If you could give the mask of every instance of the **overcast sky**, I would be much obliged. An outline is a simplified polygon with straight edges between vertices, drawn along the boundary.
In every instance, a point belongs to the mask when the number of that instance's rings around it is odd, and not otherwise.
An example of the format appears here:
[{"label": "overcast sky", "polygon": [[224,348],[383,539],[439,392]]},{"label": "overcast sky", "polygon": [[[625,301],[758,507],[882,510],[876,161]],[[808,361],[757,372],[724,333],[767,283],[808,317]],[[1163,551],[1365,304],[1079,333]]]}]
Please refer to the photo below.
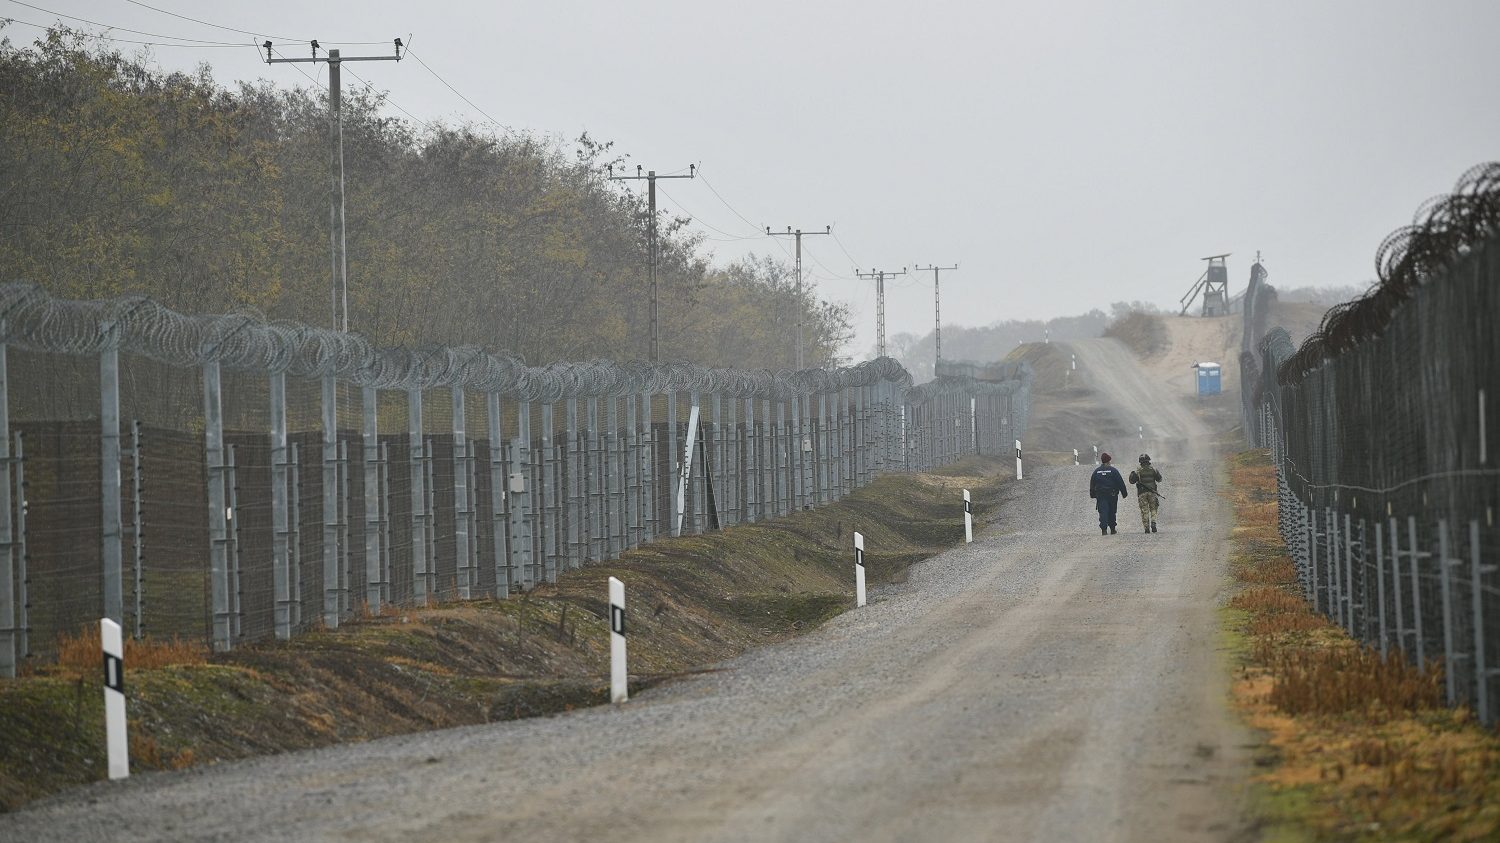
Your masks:
[{"label": "overcast sky", "polygon": [[[838,238],[805,238],[806,266],[823,296],[853,305],[859,354],[874,344],[874,282],[856,280],[850,270],[959,262],[943,279],[944,324],[981,325],[1008,318],[1068,315],[1128,298],[1172,305],[1201,272],[1200,257],[1230,251],[1231,292],[1242,288],[1257,249],[1278,286],[1363,284],[1373,278],[1373,251],[1425,198],[1447,191],[1463,169],[1500,156],[1500,2],[1489,0],[1081,2],[563,2],[204,2],[145,0],[152,6],[273,39],[290,55],[306,55],[309,37],[328,45],[412,36],[412,50],[474,106],[413,60],[345,65],[423,120],[497,120],[505,126],[571,140],[585,130],[660,173],[699,163],[706,180],[663,182],[662,206],[693,216],[721,260],[786,247],[754,236],[763,227],[834,228]],[[27,0],[48,10],[154,34],[248,42],[251,36],[179,19],[123,0]],[[266,66],[252,49],[156,47],[156,61],[172,70],[210,61],[220,82],[263,77],[288,86],[311,84],[290,65]],[[932,321],[931,272],[888,282],[888,331],[926,332]],[[57,15],[0,0],[0,15],[46,25]],[[345,55],[387,52],[374,45],[345,48]],[[35,29],[12,27],[12,41],[28,41]],[[115,30],[120,39],[162,40]]]}]

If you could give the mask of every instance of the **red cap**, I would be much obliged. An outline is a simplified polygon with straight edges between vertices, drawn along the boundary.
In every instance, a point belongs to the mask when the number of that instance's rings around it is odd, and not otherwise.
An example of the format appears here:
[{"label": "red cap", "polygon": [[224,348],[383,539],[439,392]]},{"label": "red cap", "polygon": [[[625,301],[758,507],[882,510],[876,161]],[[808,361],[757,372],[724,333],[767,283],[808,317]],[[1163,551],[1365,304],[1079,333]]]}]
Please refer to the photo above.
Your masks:
[{"label": "red cap", "polygon": [[1112,458],[1110,454],[1106,452],[1100,454],[1100,458],[1102,463],[1109,463]]}]

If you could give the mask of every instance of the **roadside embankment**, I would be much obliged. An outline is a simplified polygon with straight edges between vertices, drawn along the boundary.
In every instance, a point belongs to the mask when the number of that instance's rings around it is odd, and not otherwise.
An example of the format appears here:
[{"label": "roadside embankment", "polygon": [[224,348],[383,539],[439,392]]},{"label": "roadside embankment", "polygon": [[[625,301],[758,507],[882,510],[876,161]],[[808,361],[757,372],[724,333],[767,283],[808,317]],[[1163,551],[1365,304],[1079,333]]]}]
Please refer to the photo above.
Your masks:
[{"label": "roadside embankment", "polygon": [[1293,563],[1278,533],[1275,470],[1264,451],[1249,451],[1230,456],[1228,493],[1236,514],[1231,567],[1235,587],[1223,613],[1224,629],[1236,655],[1233,700],[1247,724],[1263,733],[1266,742],[1255,758],[1259,769],[1251,809],[1267,840],[1494,840],[1500,833],[1500,735],[1479,725],[1468,711],[1444,706],[1441,665],[1421,671],[1396,652],[1383,658],[1314,611],[1303,598]]},{"label": "roadside embankment", "polygon": [[[182,642],[139,642],[126,653],[132,771],[167,769],[441,728],[547,714],[603,703],[608,697],[607,577],[617,576],[627,584],[633,688],[703,669],[755,646],[805,632],[853,605],[852,531],[865,533],[870,585],[904,581],[908,567],[963,539],[961,488],[971,489],[978,523],[993,515],[1011,460],[972,458],[929,475],[887,475],[838,503],[761,523],[654,543],[607,563],[588,566],[510,600],[483,599],[426,608],[399,607],[286,642],[263,642],[217,656]],[[0,807],[8,811],[46,794],[105,777],[105,758],[97,634],[63,642],[59,663],[0,684]]]}]

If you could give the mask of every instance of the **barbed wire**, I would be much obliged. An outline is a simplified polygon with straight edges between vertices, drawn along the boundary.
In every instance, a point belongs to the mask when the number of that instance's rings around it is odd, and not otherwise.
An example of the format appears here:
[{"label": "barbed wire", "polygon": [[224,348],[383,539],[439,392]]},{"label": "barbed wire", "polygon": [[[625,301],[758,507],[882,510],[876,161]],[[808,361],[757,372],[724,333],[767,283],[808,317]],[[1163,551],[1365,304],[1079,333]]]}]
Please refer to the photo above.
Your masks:
[{"label": "barbed wire", "polygon": [[[566,398],[674,392],[719,393],[730,397],[782,399],[833,392],[885,382],[907,391],[913,379],[901,364],[888,356],[835,369],[784,370],[713,368],[685,362],[654,363],[598,360],[529,366],[517,355],[470,346],[378,347],[364,337],[294,322],[272,322],[251,308],[218,315],[184,315],[142,294],[88,301],[58,299],[36,285],[17,282],[0,285],[0,341],[39,351],[83,355],[115,349],[179,366],[199,366],[214,362],[231,371],[284,373],[306,378],[331,376],[365,387],[402,390],[460,387],[498,393],[520,400],[551,402]],[[969,388],[982,392],[1002,390],[1005,386],[976,382]],[[913,400],[922,401],[943,385],[914,391]]]},{"label": "barbed wire", "polygon": [[1401,227],[1386,238],[1376,250],[1375,260],[1378,280],[1362,298],[1337,305],[1328,311],[1318,329],[1291,356],[1280,363],[1277,373],[1280,384],[1294,385],[1327,360],[1381,334],[1403,302],[1411,298],[1418,289],[1500,230],[1500,162],[1489,162],[1474,166],[1459,178],[1451,195],[1433,197],[1419,205],[1412,225]]}]

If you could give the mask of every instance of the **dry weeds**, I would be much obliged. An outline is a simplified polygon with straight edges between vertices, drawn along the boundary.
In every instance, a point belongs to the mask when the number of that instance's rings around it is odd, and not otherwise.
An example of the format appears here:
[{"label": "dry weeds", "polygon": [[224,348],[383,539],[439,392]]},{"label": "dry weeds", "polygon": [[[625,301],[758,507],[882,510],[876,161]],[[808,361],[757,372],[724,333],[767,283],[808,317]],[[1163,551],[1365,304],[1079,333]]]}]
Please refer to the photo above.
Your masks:
[{"label": "dry weeds", "polygon": [[1262,451],[1231,457],[1229,496],[1236,508],[1234,577],[1240,589],[1227,603],[1242,613],[1234,631],[1249,638],[1234,689],[1235,700],[1250,725],[1265,732],[1275,753],[1274,763],[1257,779],[1268,791],[1260,806],[1275,837],[1362,840],[1500,840],[1500,741],[1495,732],[1476,725],[1467,710],[1445,708],[1441,665],[1420,670],[1396,653],[1386,657],[1354,641],[1308,606],[1297,585],[1295,568],[1278,536],[1275,504],[1266,502],[1275,492],[1274,469]]},{"label": "dry weeds", "polygon": [[[170,639],[154,639],[149,637],[141,639],[126,638],[124,659],[127,670],[153,669],[181,665],[206,664],[209,654],[207,648],[200,643],[174,637]],[[77,675],[93,674],[102,669],[102,645],[100,629],[97,624],[88,624],[75,634],[59,634],[57,649],[57,667],[61,672]]]}]

